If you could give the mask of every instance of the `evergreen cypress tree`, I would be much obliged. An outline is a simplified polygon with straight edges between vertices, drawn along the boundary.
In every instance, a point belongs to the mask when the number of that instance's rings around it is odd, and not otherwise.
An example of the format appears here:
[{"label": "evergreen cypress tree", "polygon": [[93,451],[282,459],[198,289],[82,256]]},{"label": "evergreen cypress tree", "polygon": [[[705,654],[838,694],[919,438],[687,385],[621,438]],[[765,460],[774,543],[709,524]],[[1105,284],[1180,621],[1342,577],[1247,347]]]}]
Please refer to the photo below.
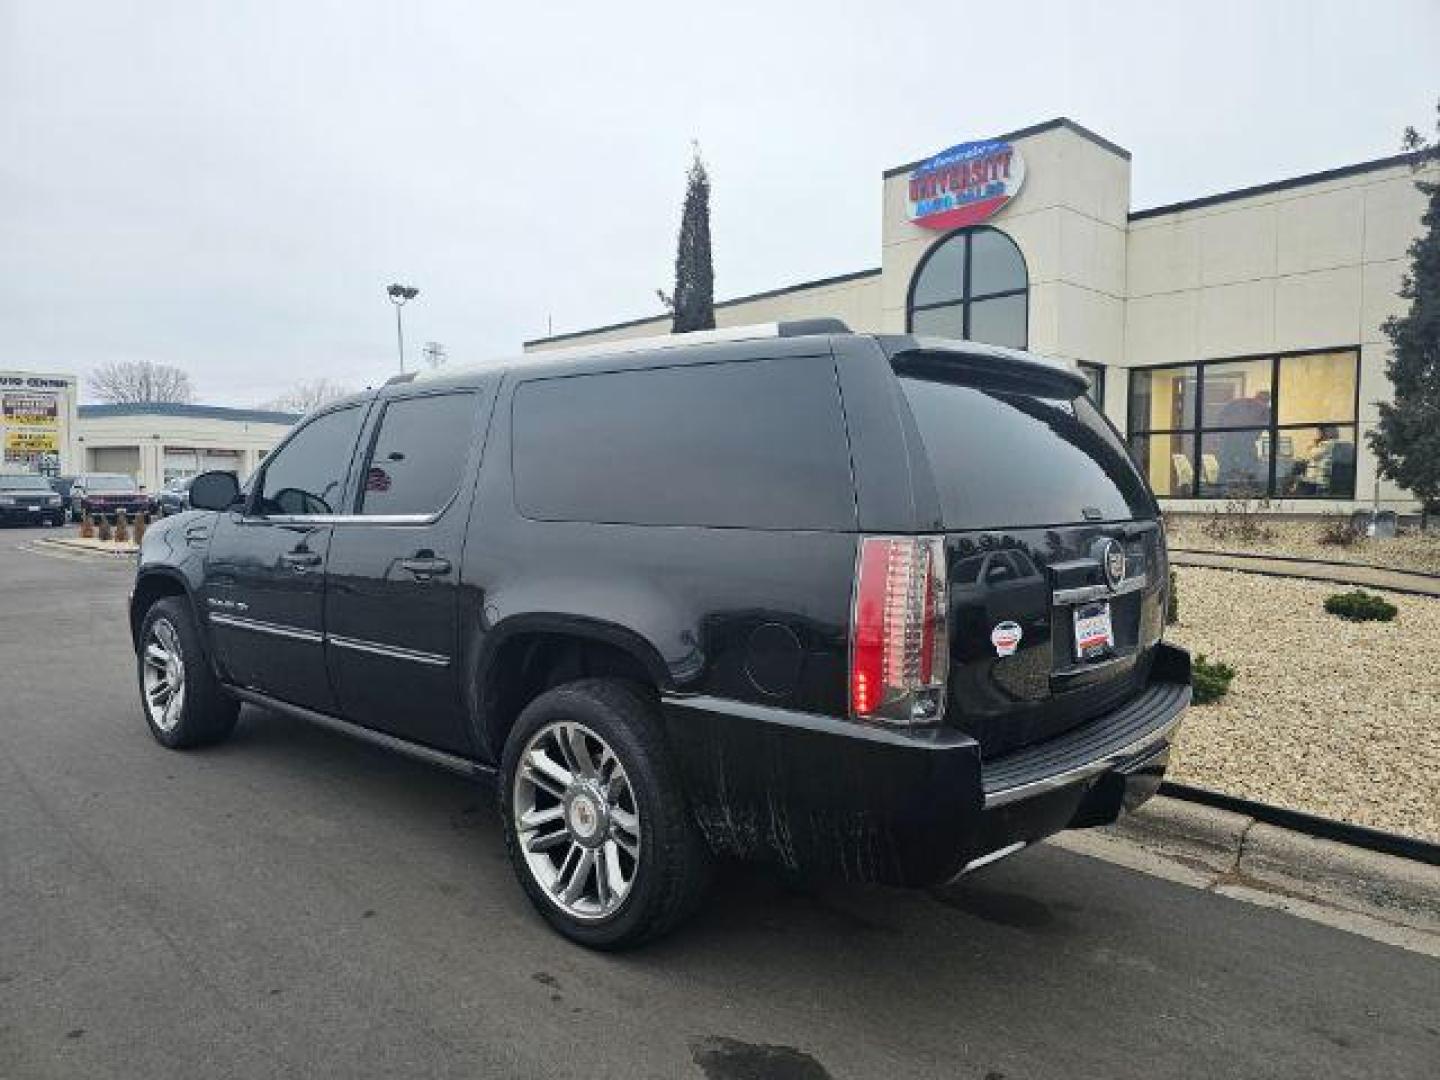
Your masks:
[{"label": "evergreen cypress tree", "polygon": [[[1377,457],[1379,473],[1410,491],[1421,503],[1427,516],[1440,510],[1440,182],[1417,177],[1416,186],[1429,199],[1422,221],[1425,230],[1409,247],[1411,266],[1398,295],[1411,302],[1408,314],[1388,319],[1382,327],[1392,346],[1385,370],[1394,388],[1394,403],[1381,403],[1379,425],[1367,438]],[[1440,139],[1430,144],[1411,127],[1405,132],[1404,147],[1413,154],[1413,166],[1418,172],[1440,161]]]},{"label": "evergreen cypress tree", "polygon": [[709,208],[710,182],[697,144],[687,178],[687,188],[675,259],[675,288],[672,296],[660,295],[673,314],[672,333],[680,333],[714,328],[713,273]]}]

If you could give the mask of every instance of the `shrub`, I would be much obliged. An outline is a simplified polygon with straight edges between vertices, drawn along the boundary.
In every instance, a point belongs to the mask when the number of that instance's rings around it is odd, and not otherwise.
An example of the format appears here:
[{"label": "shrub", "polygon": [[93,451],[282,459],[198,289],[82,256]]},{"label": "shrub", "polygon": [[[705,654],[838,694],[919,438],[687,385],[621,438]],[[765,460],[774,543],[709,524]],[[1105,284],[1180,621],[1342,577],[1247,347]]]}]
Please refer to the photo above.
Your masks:
[{"label": "shrub", "polygon": [[109,542],[112,538],[112,532],[108,517],[102,513],[99,518],[99,522],[97,532],[97,538],[103,542]]},{"label": "shrub", "polygon": [[118,512],[113,537],[116,542],[127,543],[129,542],[130,535],[127,516],[123,509]]},{"label": "shrub", "polygon": [[1192,678],[1193,704],[1202,705],[1217,701],[1225,696],[1236,673],[1234,669],[1222,662],[1211,662],[1201,653],[1192,658]]},{"label": "shrub", "polygon": [[1268,543],[1276,538],[1277,532],[1264,516],[1272,510],[1272,503],[1267,499],[1252,500],[1244,497],[1227,501],[1224,511],[1213,512],[1201,527],[1201,531],[1214,540],[1248,546]]},{"label": "shrub", "polygon": [[1178,578],[1175,569],[1169,569],[1169,582],[1166,603],[1165,621],[1167,625],[1173,625],[1179,623]]},{"label": "shrub", "polygon": [[1367,537],[1364,529],[1356,524],[1348,517],[1328,517],[1321,525],[1317,537],[1319,544],[1329,546],[1352,547],[1361,543]]},{"label": "shrub", "polygon": [[143,541],[143,538],[149,526],[148,513],[142,511],[137,517],[134,527],[133,541],[138,545]]},{"label": "shrub", "polygon": [[1349,621],[1361,622],[1366,621],[1392,621],[1398,612],[1397,607],[1380,596],[1357,589],[1347,593],[1334,594],[1326,598],[1324,605],[1326,611]]},{"label": "shrub", "polygon": [[82,517],[79,535],[82,538],[93,538],[96,532],[94,523],[90,514],[87,511]]}]

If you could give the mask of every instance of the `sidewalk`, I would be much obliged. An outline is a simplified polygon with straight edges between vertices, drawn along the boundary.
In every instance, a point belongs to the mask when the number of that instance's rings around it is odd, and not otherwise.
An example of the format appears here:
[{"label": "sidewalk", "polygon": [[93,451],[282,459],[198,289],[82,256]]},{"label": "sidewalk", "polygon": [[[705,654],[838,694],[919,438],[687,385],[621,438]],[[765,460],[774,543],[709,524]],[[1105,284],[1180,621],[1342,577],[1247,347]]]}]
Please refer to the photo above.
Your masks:
[{"label": "sidewalk", "polygon": [[1440,579],[1430,575],[1365,566],[1313,561],[1297,558],[1229,554],[1187,549],[1172,549],[1169,553],[1171,565],[1221,568],[1277,577],[1296,578],[1365,587],[1399,593],[1435,597],[1440,597]]}]

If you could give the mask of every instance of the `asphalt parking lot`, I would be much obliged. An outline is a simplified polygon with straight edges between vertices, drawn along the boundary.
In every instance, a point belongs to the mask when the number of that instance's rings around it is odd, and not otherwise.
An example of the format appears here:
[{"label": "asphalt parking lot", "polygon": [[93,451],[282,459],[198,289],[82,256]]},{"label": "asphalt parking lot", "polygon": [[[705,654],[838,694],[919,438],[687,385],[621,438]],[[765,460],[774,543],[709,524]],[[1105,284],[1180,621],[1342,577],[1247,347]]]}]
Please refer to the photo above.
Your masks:
[{"label": "asphalt parking lot", "polygon": [[124,611],[130,562],[40,553],[27,546],[39,531],[0,530],[0,1077],[366,1076],[819,1078],[1262,1077],[1434,1077],[1440,1067],[1440,962],[1296,918],[1046,847],[1006,862],[942,895],[834,886],[796,892],[763,871],[731,870],[699,919],[656,947],[619,957],[587,953],[554,936],[530,910],[507,867],[489,793],[457,778],[285,718],[248,709],[232,742],[206,752],[168,753],[150,740],[139,711]]}]

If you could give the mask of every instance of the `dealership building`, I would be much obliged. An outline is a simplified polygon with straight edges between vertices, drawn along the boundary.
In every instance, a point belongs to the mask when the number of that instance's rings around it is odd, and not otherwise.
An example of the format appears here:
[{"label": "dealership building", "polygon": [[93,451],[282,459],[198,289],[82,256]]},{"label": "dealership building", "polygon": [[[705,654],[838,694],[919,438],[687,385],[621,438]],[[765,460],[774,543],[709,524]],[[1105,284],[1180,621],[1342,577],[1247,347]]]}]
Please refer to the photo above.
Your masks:
[{"label": "dealership building", "polygon": [[[1406,492],[1379,478],[1365,436],[1391,392],[1384,370],[1388,347],[1380,326],[1409,307],[1398,295],[1425,206],[1407,157],[1399,155],[1162,206],[1133,209],[1130,197],[1130,152],[1065,118],[971,143],[884,171],[881,184],[882,244],[877,267],[716,303],[718,327],[834,315],[858,331],[932,334],[1017,347],[1077,362],[1091,379],[1091,392],[1123,434],[1156,492],[1170,510],[1206,510],[1239,497],[1277,499],[1284,510],[1319,513],[1379,505],[1407,512],[1416,506]],[[667,333],[669,316],[656,316],[525,342],[528,351]]]},{"label": "dealership building", "polygon": [[8,371],[0,373],[0,470],[60,475],[95,472],[128,474],[148,490],[157,490],[170,481],[213,469],[231,470],[245,479],[300,417],[288,412],[183,404],[78,404],[76,379],[74,375]]}]

